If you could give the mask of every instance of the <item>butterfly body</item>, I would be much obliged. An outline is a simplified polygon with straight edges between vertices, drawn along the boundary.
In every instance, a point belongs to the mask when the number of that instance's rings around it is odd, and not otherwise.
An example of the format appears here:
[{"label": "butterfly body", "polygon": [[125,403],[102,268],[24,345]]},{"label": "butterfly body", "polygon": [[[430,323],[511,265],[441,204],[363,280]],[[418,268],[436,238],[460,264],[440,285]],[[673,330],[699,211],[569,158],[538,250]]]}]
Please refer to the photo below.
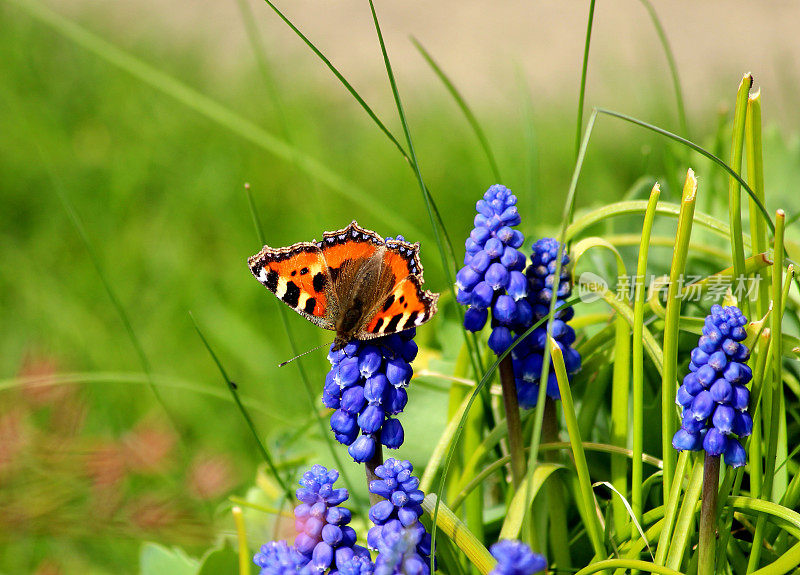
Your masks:
[{"label": "butterfly body", "polygon": [[401,239],[386,240],[374,232],[362,228],[354,221],[345,229],[325,233],[321,242],[301,242],[285,248],[265,247],[247,261],[253,275],[281,300],[319,327],[335,331],[334,350],[340,349],[353,339],[366,340],[413,328],[428,321],[436,311],[438,295],[422,289],[422,267],[418,257],[419,244],[411,244]]}]

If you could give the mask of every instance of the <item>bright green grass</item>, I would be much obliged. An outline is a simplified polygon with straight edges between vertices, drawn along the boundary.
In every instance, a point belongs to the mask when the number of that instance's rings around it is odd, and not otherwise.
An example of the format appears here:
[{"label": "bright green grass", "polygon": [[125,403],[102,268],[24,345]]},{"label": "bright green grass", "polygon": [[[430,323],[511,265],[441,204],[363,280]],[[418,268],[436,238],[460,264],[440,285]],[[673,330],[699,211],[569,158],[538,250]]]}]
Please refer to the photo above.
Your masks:
[{"label": "bright green grass", "polygon": [[[265,413],[251,409],[257,428],[279,458],[310,455],[310,462],[331,462],[318,436],[290,442],[291,435],[314,429],[296,368],[275,366],[293,355],[273,299],[247,272],[246,258],[260,249],[242,184],[249,181],[267,240],[274,247],[309,239],[354,220],[385,235],[401,234],[421,243],[428,287],[445,293],[445,276],[413,171],[340,86],[322,73],[313,78],[276,77],[288,133],[298,149],[336,173],[363,202],[347,198],[268,152],[99,58],[9,4],[0,9],[0,150],[0,257],[4,271],[0,276],[0,378],[13,379],[26,352],[55,358],[62,372],[142,373],[142,364],[82,242],[58,196],[59,189],[74,206],[106,278],[128,317],[157,382],[173,376],[202,389],[225,390],[187,314],[191,310],[243,397],[260,402]],[[527,99],[519,87],[509,87],[519,105],[499,110],[470,103],[495,153],[504,182],[520,196],[526,238],[557,234],[564,200],[574,165],[574,108]],[[495,180],[480,145],[450,97],[432,76],[429,88],[400,88],[420,167],[452,237],[457,259],[463,254],[462,239],[470,229],[475,199]],[[592,136],[575,198],[579,209],[625,199],[645,199],[656,178],[661,184],[663,201],[677,202],[687,154],[674,143],[602,115]],[[255,69],[234,68],[223,85],[204,72],[202,47],[171,46],[154,51],[137,45],[122,48],[282,139],[283,127]],[[237,461],[240,483],[249,486],[260,457],[231,400],[159,386],[164,405],[176,422],[188,453],[206,446],[231,454]],[[76,522],[38,532],[13,534],[5,525],[0,531],[0,571],[27,572],[44,557],[66,555],[72,570],[87,565],[111,571],[127,560],[133,569],[138,542],[95,541]],[[146,384],[133,385],[112,379],[83,385],[91,406],[86,434],[116,438],[147,414],[161,416],[161,407]],[[798,207],[791,199],[800,152],[796,133],[765,130],[767,208],[787,207],[790,220]],[[445,424],[446,394],[417,386],[403,422],[409,430],[403,454],[421,465],[433,449],[422,423],[433,419],[437,437]],[[706,161],[689,156],[701,182],[700,208],[725,221],[726,176]],[[420,341],[444,354],[443,370],[456,356],[453,308],[444,307],[442,318],[420,333]],[[643,119],[676,130],[668,78],[654,77],[651,112]],[[645,359],[645,421],[658,420],[661,413],[652,365]],[[328,336],[293,315],[288,319],[301,349],[325,341]],[[640,232],[640,217],[613,220],[594,227],[596,235]],[[710,111],[691,125],[695,140],[713,148],[715,117]],[[603,400],[593,434],[581,429],[583,441],[607,439],[610,409]],[[650,272],[667,273],[673,249],[654,245],[650,251]],[[593,479],[611,479],[608,456],[586,451]],[[311,382],[321,386],[326,367],[322,352],[303,360]],[[660,453],[660,429],[645,426],[644,452]],[[610,259],[596,258],[586,268],[611,278],[617,272]],[[675,219],[660,218],[652,235],[674,237]],[[726,266],[694,256],[697,273],[713,273]],[[629,270],[635,269],[637,241],[620,250]],[[587,378],[578,379],[572,392],[578,399],[586,393]],[[403,131],[388,111],[385,120],[397,138]],[[705,244],[728,252],[725,240],[707,237]],[[798,237],[796,226],[788,225],[787,250]],[[785,329],[795,331],[797,318],[787,313]],[[690,336],[679,341],[681,353],[693,345]],[[723,122],[720,141],[729,142],[729,127]],[[388,92],[378,109],[392,110]],[[616,102],[591,102],[587,102],[623,110]],[[349,475],[360,482],[360,470],[353,465]],[[108,41],[101,27],[86,26]],[[601,365],[599,382],[611,377]],[[601,303],[584,311],[607,311]],[[719,98],[734,97],[728,86]],[[719,156],[728,157],[726,142]]]}]

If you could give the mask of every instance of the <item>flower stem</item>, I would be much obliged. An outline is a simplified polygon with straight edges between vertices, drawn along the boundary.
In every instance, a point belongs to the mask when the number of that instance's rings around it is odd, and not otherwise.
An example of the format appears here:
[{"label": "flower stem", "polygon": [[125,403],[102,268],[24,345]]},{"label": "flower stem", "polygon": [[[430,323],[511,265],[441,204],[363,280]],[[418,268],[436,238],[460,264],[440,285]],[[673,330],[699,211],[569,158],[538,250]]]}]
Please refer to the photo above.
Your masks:
[{"label": "flower stem", "polygon": [[[569,548],[569,538],[564,487],[559,478],[555,477],[550,481],[545,483],[548,504],[549,520],[549,537],[552,556],[559,568],[563,570],[569,569],[572,564]],[[555,443],[559,441],[559,426],[555,400],[546,395],[545,402],[541,437],[543,443]],[[559,451],[543,451],[543,460],[550,462],[557,462],[559,458]]]},{"label": "flower stem", "polygon": [[715,571],[716,527],[716,507],[719,484],[720,462],[720,456],[713,456],[706,454],[704,461],[704,469],[699,539],[699,554],[698,575],[713,575]]},{"label": "flower stem", "polygon": [[365,472],[371,507],[383,499],[380,496],[369,492],[369,485],[371,481],[379,479],[375,472],[377,467],[383,464],[384,460],[383,461],[382,444],[377,443],[373,457],[365,463]]},{"label": "flower stem", "polygon": [[509,354],[500,362],[499,369],[508,429],[508,439],[511,462],[513,483],[516,490],[526,476],[526,466],[522,436],[516,386],[511,355]]}]

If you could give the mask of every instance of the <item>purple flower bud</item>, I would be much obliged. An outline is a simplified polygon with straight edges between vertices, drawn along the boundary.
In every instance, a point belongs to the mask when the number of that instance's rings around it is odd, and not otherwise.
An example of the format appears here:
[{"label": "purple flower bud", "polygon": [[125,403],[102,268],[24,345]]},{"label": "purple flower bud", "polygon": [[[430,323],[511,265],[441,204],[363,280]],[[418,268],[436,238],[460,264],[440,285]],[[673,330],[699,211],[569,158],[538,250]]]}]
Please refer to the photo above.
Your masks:
[{"label": "purple flower bud", "polygon": [[380,403],[386,388],[389,383],[386,375],[380,373],[367,379],[364,388],[364,396],[367,401],[371,403]]},{"label": "purple flower bud", "polygon": [[496,326],[493,330],[489,338],[488,343],[489,346],[495,354],[499,355],[505,351],[513,342],[513,337],[510,330],[504,326]]},{"label": "purple flower bud", "polygon": [[747,365],[736,362],[731,362],[723,372],[723,377],[733,384],[738,384],[743,385],[749,382],[752,377],[752,372]]},{"label": "purple flower bud", "polygon": [[348,449],[348,452],[356,462],[361,463],[368,461],[373,457],[375,450],[375,442],[374,438],[365,435],[361,435],[352,443]]},{"label": "purple flower bud", "polygon": [[719,456],[725,449],[727,442],[727,438],[716,427],[712,427],[706,434],[703,440],[703,447],[708,455]]},{"label": "purple flower bud", "polygon": [[318,542],[316,539],[310,536],[303,532],[297,533],[294,543],[294,547],[301,553],[305,555],[311,555],[314,549]]},{"label": "purple flower bud", "polygon": [[331,416],[330,421],[331,429],[336,432],[341,434],[348,435],[352,433],[356,428],[356,419],[354,415],[338,408]]},{"label": "purple flower bud", "polygon": [[480,331],[484,326],[488,318],[488,312],[487,308],[479,309],[475,307],[471,307],[465,312],[464,321],[464,326],[468,331],[475,332]]},{"label": "purple flower bud", "polygon": [[400,447],[404,440],[404,432],[400,421],[396,419],[387,419],[381,429],[380,440],[383,445],[390,449],[396,449]]},{"label": "purple flower bud", "polygon": [[457,289],[456,299],[457,303],[463,305],[467,305],[471,302],[472,296],[472,292],[461,289]]},{"label": "purple flower bud", "polygon": [[482,250],[476,253],[475,253],[470,262],[469,267],[477,273],[479,274],[483,274],[489,266],[492,259],[490,255],[486,251]]},{"label": "purple flower bud", "polygon": [[401,413],[407,404],[408,398],[406,390],[402,388],[389,387],[388,390],[388,399],[385,406],[386,412],[392,415]]},{"label": "purple flower bud", "polygon": [[485,227],[482,226],[473,228],[470,234],[470,238],[477,244],[484,245],[491,236],[490,230]]},{"label": "purple flower bud", "polygon": [[706,390],[713,382],[716,378],[716,371],[710,365],[706,364],[698,368],[698,369],[695,373],[697,379]]},{"label": "purple flower bud", "polygon": [[457,288],[464,291],[471,291],[482,278],[481,274],[473,269],[471,266],[465,266],[459,270],[456,276],[456,284]]},{"label": "purple flower bud", "polygon": [[386,377],[391,384],[395,386],[403,386],[407,385],[413,375],[413,371],[410,365],[401,358],[395,358],[386,361]]},{"label": "purple flower bud", "polygon": [[684,411],[682,423],[682,427],[687,431],[691,433],[696,433],[702,431],[706,426],[706,422],[704,419],[698,420],[693,417],[690,409],[686,411]]},{"label": "purple flower bud", "polygon": [[724,378],[719,378],[712,385],[709,390],[713,400],[719,403],[725,403],[730,402],[733,396],[733,389],[730,383]]},{"label": "purple flower bud", "polygon": [[719,350],[710,355],[708,359],[708,365],[718,372],[723,370],[727,364],[727,357],[723,351]]},{"label": "purple flower bud", "polygon": [[417,522],[417,521],[423,512],[419,505],[413,505],[408,507],[401,507],[397,510],[398,514],[398,518],[403,526],[407,527]]},{"label": "purple flower bud", "polygon": [[521,222],[521,218],[516,207],[517,206],[512,206],[503,211],[499,218],[508,226],[513,226],[517,225]]},{"label": "purple flower bud", "polygon": [[705,335],[699,338],[698,344],[698,348],[704,352],[708,354],[713,353],[716,349],[716,342],[707,336]]},{"label": "purple flower bud", "polygon": [[708,418],[712,413],[716,405],[709,391],[704,390],[698,394],[692,402],[691,409],[694,418],[699,420]]},{"label": "purple flower bud", "polygon": [[750,393],[748,389],[742,385],[733,385],[733,396],[731,402],[732,406],[739,411],[743,411],[747,409],[749,404]]},{"label": "purple flower bud", "polygon": [[502,324],[509,325],[516,319],[516,306],[514,300],[511,296],[503,294],[499,296],[493,306],[492,310],[493,318]]},{"label": "purple flower bud", "polygon": [[327,569],[331,564],[333,560],[333,548],[324,541],[317,544],[314,548],[310,564],[316,569],[321,572]]},{"label": "purple flower bud", "polygon": [[550,397],[554,399],[560,400],[561,398],[560,387],[559,389],[557,377],[551,363],[550,371],[548,374],[548,378],[546,390],[546,394]]},{"label": "purple flower bud", "polygon": [[382,362],[382,356],[378,349],[374,346],[370,345],[365,347],[361,352],[358,359],[359,363],[360,376],[366,379],[370,377],[380,369]]},{"label": "purple flower bud", "polygon": [[733,426],[735,414],[738,412],[728,405],[721,404],[716,407],[713,415],[712,422],[715,428],[719,430],[722,434],[727,435],[731,432]]},{"label": "purple flower bud", "polygon": [[505,246],[503,244],[500,240],[494,237],[488,238],[485,244],[484,249],[489,256],[493,259],[500,258],[504,251]]},{"label": "purple flower bud", "polygon": [[693,349],[690,355],[691,360],[694,364],[698,366],[706,364],[710,355],[698,347]]},{"label": "purple flower bud", "polygon": [[523,299],[527,294],[527,278],[520,271],[514,270],[510,272],[507,287],[507,293],[516,301]]},{"label": "purple flower bud", "polygon": [[685,408],[691,405],[694,400],[695,396],[690,394],[685,385],[681,385],[678,390],[676,397],[676,403],[681,406]]},{"label": "purple flower bud", "polygon": [[334,376],[335,380],[341,388],[346,388],[356,383],[360,376],[358,357],[347,357],[340,362],[336,367]]},{"label": "purple flower bud", "polygon": [[503,289],[508,285],[509,273],[506,267],[499,263],[494,263],[490,265],[485,274],[485,280],[487,284],[495,290]]},{"label": "purple flower bud", "polygon": [[321,535],[322,535],[322,540],[330,546],[333,547],[337,545],[342,539],[342,529],[336,525],[329,523],[323,527]]},{"label": "purple flower bud", "polygon": [[683,382],[683,386],[690,395],[694,396],[701,392],[704,389],[703,386],[697,378],[695,373],[691,372],[685,376]]},{"label": "purple flower bud", "polygon": [[325,518],[327,523],[340,526],[345,525],[350,522],[352,517],[351,512],[349,509],[342,507],[330,507],[328,510]]},{"label": "purple flower bud", "polygon": [[700,432],[691,433],[683,428],[680,428],[673,437],[672,444],[675,449],[682,451],[686,450],[693,451],[699,450],[703,444],[703,438]]},{"label": "purple flower bud", "polygon": [[394,505],[388,500],[384,500],[377,503],[371,507],[368,515],[371,521],[376,524],[381,524],[385,523],[395,509]]},{"label": "purple flower bud", "polygon": [[364,433],[369,434],[377,433],[383,423],[384,417],[383,409],[376,405],[368,405],[364,411],[358,416],[358,424]]},{"label": "purple flower bud", "polygon": [[354,386],[345,390],[342,395],[341,405],[341,409],[352,414],[357,414],[362,410],[366,402],[364,396],[363,387],[359,386]]},{"label": "purple flower bud", "polygon": [[479,309],[486,309],[490,306],[494,297],[494,291],[490,285],[485,281],[481,281],[473,288],[472,292],[471,305]]},{"label": "purple flower bud", "polygon": [[753,420],[749,413],[746,412],[736,411],[734,416],[732,428],[732,432],[740,437],[746,437],[752,434]]},{"label": "purple flower bud", "polygon": [[746,452],[738,440],[728,436],[726,443],[724,454],[724,460],[726,465],[734,468],[743,466],[746,462],[747,456]]}]

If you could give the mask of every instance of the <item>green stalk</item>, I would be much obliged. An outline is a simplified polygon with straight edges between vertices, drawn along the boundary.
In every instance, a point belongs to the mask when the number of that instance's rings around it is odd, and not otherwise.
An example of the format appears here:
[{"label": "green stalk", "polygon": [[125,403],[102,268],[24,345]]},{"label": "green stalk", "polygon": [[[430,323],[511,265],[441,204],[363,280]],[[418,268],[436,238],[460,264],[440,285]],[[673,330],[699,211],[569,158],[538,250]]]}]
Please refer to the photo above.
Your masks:
[{"label": "green stalk", "polygon": [[251,571],[252,559],[248,546],[246,530],[245,524],[241,507],[235,505],[231,510],[233,516],[237,534],[239,569],[239,575],[250,575]]},{"label": "green stalk", "polygon": [[[747,178],[747,180],[757,198],[763,204],[765,200],[763,156],[761,115],[761,97],[760,90],[748,98],[748,107],[746,119]],[[750,231],[752,246],[751,252],[753,255],[767,252],[768,248],[767,228],[754,201],[750,198],[749,205]],[[767,313],[769,302],[769,280],[766,273],[761,273],[757,276],[757,317],[761,318]]]},{"label": "green stalk", "polygon": [[704,455],[704,470],[702,492],[702,501],[699,540],[699,575],[715,575],[715,570],[717,498],[719,486],[720,462],[720,456]]},{"label": "green stalk", "polygon": [[367,490],[369,494],[370,503],[371,507],[383,499],[381,496],[374,494],[369,490],[369,486],[372,481],[381,479],[377,476],[376,471],[377,467],[383,464],[383,453],[382,446],[378,441],[373,457],[365,463],[365,471]]},{"label": "green stalk", "polygon": [[684,450],[680,455],[677,462],[676,471],[670,495],[665,501],[664,510],[664,525],[660,535],[656,551],[655,559],[655,563],[659,565],[664,565],[666,560],[670,540],[678,511],[678,506],[684,477],[690,456],[690,452]]},{"label": "green stalk", "polygon": [[572,449],[574,461],[580,488],[581,502],[584,508],[584,516],[587,521],[586,530],[595,553],[596,558],[604,557],[606,552],[603,540],[603,529],[596,511],[597,505],[592,488],[585,452],[582,444],[567,374],[561,350],[557,343],[553,338],[549,336],[551,356],[561,397],[561,402]]},{"label": "green stalk", "polygon": [[[729,210],[732,253],[736,280],[744,281],[745,277],[744,264],[744,248],[742,239],[741,192],[738,181],[733,178],[729,178]],[[753,82],[753,77],[749,73],[744,75],[738,89],[735,108],[730,159],[730,167],[737,173],[741,174],[746,117],[749,90]],[[745,315],[750,318],[749,307],[749,301],[745,298],[745,302],[739,302]]]},{"label": "green stalk", "polygon": [[[612,381],[611,443],[626,448],[629,429],[628,415],[629,411],[631,349],[631,334],[630,327],[622,314],[616,314],[615,329],[614,359]],[[623,496],[627,496],[627,458],[620,455],[611,455],[611,479],[614,487]],[[618,536],[628,531],[628,513],[623,501],[619,498],[613,497],[612,502],[615,529]],[[642,341],[638,340],[636,346],[642,348]]]},{"label": "green stalk", "polygon": [[516,491],[520,486],[525,477],[526,466],[516,386],[511,355],[509,353],[500,363],[499,368],[508,432],[509,451],[511,455],[511,461],[513,484]]},{"label": "green stalk", "polygon": [[631,504],[636,520],[641,522],[643,507],[642,493],[643,471],[642,455],[643,451],[644,405],[644,347],[641,343],[643,339],[645,298],[645,279],[650,239],[661,187],[656,183],[651,192],[644,218],[635,279],[632,363],[632,447],[633,451],[631,475]]},{"label": "green stalk", "polygon": [[593,23],[593,18],[595,6],[595,0],[591,0],[590,3],[587,29],[585,39],[583,61],[582,66],[576,126],[576,132],[575,151],[576,157],[579,156],[582,136],[582,117],[583,117],[587,75],[588,71],[588,63]]},{"label": "green stalk", "polygon": [[670,271],[666,307],[663,348],[662,397],[662,457],[664,461],[663,492],[664,502],[668,499],[675,468],[676,455],[671,443],[676,427],[677,416],[673,406],[677,388],[677,374],[679,322],[681,305],[680,289],[686,264],[689,240],[691,233],[697,190],[697,181],[691,168],[687,174],[682,197],[675,247]]},{"label": "green stalk", "polygon": [[[554,480],[546,483],[546,493],[549,521],[549,544],[554,561],[560,570],[568,569],[572,564],[569,543],[568,525],[566,512],[567,508],[567,502],[565,498],[564,485],[555,477]],[[559,430],[556,401],[547,395],[545,399],[545,405],[542,429],[542,443],[549,443],[558,442]],[[554,463],[558,462],[560,456],[556,450],[543,453],[543,460]]]},{"label": "green stalk", "polygon": [[[780,208],[776,213],[776,229],[774,241],[774,252],[773,256],[774,266],[772,277],[772,297],[771,332],[772,341],[771,348],[779,352],[772,352],[772,378],[769,419],[770,424],[765,437],[766,447],[766,456],[763,486],[761,497],[769,501],[773,501],[773,489],[778,441],[780,402],[780,397],[783,388],[782,367],[782,355],[779,351],[782,347],[782,324],[783,308],[782,301],[783,293],[782,286],[783,274],[785,213]],[[752,572],[759,564],[764,530],[766,523],[763,517],[758,518],[754,535],[754,542],[748,565],[748,573]]]},{"label": "green stalk", "polygon": [[[666,562],[666,567],[679,570],[693,525],[697,504],[702,490],[704,465],[698,459],[695,463],[690,481],[683,498],[672,539],[669,545],[669,551]],[[658,554],[656,559],[658,563]]]},{"label": "green stalk", "polygon": [[497,563],[486,548],[470,531],[467,527],[444,503],[439,500],[435,494],[429,493],[422,502],[422,509],[435,520],[437,529],[441,530],[467,557],[472,565],[476,567],[481,574],[485,575],[494,568]]}]

